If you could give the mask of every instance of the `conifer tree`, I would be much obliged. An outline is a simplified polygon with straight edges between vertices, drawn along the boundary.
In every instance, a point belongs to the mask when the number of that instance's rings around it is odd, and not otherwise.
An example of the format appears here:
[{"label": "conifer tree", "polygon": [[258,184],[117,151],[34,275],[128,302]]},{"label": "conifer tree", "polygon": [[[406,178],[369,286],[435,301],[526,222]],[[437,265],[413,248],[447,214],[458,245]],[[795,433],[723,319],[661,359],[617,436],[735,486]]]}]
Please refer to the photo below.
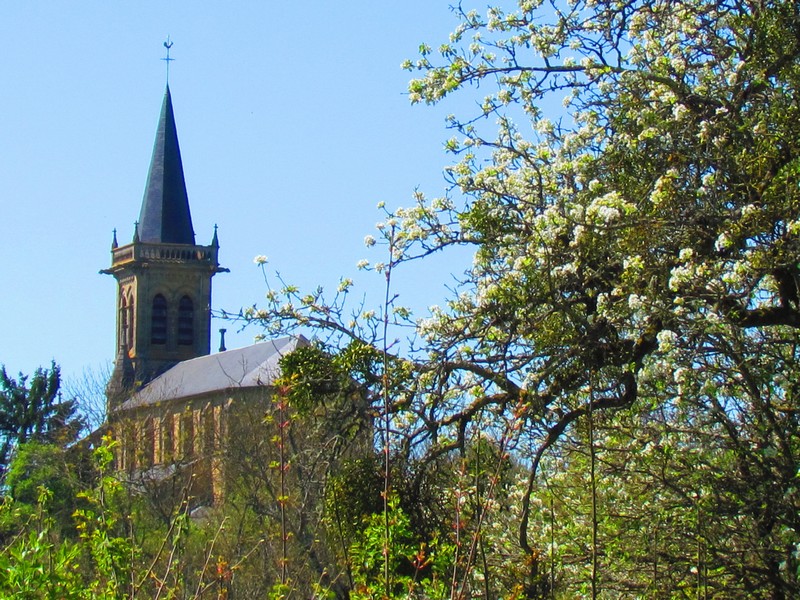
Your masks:
[{"label": "conifer tree", "polygon": [[60,368],[53,362],[49,369],[38,368],[31,377],[21,374],[15,379],[9,376],[4,367],[0,369],[0,469],[5,473],[12,453],[19,446],[31,441],[43,443],[55,443],[63,446],[75,440],[81,428],[81,422],[76,413],[77,407],[74,400],[63,400],[60,394]]}]

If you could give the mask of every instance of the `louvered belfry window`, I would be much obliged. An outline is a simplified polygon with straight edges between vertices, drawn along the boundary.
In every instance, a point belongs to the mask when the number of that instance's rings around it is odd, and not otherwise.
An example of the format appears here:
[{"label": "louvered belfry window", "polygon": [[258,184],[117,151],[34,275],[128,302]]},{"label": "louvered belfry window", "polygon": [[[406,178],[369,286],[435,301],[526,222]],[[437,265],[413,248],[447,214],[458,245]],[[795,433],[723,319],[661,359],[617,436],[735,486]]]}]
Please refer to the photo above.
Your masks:
[{"label": "louvered belfry window", "polygon": [[178,326],[178,345],[192,345],[194,341],[193,336],[194,332],[193,311],[193,304],[191,299],[187,296],[183,296],[179,303]]},{"label": "louvered belfry window", "polygon": [[162,345],[166,344],[167,338],[167,317],[168,313],[167,306],[167,301],[163,295],[159,294],[154,297],[152,307],[151,336],[151,343],[155,345]]}]

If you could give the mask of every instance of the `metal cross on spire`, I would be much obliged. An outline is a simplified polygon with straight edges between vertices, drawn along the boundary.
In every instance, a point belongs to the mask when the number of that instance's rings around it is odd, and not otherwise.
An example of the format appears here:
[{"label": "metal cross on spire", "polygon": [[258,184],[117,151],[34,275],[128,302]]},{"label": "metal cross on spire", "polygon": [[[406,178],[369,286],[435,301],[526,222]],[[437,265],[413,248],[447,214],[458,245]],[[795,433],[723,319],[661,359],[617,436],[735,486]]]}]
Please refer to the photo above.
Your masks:
[{"label": "metal cross on spire", "polygon": [[166,57],[161,59],[166,62],[166,69],[167,85],[169,82],[169,62],[176,60],[170,57],[170,50],[173,44],[170,40],[169,35],[167,39],[163,44],[166,49]]}]

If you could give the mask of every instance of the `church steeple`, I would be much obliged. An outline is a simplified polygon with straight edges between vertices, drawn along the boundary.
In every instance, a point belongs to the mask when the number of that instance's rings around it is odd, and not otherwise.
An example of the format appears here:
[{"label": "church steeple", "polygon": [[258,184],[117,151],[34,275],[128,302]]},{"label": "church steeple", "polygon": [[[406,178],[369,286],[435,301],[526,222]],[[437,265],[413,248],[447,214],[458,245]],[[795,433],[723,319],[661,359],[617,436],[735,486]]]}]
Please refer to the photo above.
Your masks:
[{"label": "church steeple", "polygon": [[211,280],[216,273],[227,271],[218,264],[219,245],[215,227],[214,237],[210,245],[204,246],[195,243],[170,93],[167,87],[162,105],[150,167],[139,219],[135,226],[132,243],[122,246],[112,245],[112,267],[101,272],[113,275],[117,281],[117,340],[115,365],[108,391],[109,409],[113,410],[134,387],[146,384],[160,373],[181,361],[210,354]]},{"label": "church steeple", "polygon": [[141,241],[151,243],[168,243],[195,244],[195,239],[188,199],[170,91],[168,84],[163,99],[147,181],[139,219],[139,233]]}]

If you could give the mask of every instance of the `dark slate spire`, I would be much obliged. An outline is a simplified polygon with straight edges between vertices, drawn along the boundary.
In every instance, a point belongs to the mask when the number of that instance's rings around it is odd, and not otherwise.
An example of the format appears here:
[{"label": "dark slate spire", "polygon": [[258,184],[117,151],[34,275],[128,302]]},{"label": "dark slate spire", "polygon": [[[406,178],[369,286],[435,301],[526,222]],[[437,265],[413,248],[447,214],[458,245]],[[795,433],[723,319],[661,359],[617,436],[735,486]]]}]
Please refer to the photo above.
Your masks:
[{"label": "dark slate spire", "polygon": [[192,224],[170,92],[167,85],[163,102],[144,196],[139,219],[139,236],[142,242],[151,243],[167,243],[194,244],[195,240]]}]

